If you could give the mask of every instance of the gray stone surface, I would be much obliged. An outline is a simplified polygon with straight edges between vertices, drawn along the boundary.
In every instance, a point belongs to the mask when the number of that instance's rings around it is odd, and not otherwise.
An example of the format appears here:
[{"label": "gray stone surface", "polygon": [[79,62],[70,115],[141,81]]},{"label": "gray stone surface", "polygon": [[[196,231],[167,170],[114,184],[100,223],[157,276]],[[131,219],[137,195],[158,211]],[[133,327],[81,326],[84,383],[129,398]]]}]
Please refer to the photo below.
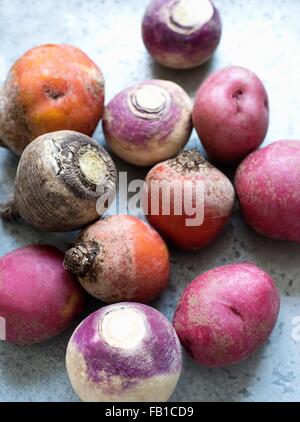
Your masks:
[{"label": "gray stone surface", "polygon": [[[121,89],[135,82],[148,78],[159,78],[170,79],[180,84],[193,96],[196,89],[207,74],[213,70],[231,64],[243,65],[255,70],[265,83],[270,95],[271,111],[270,129],[265,143],[287,138],[299,138],[300,83],[299,71],[300,67],[299,43],[300,39],[300,0],[216,0],[223,18],[224,30],[221,44],[213,60],[202,68],[189,71],[171,71],[154,64],[144,49],[140,34],[140,22],[148,0],[43,0],[0,0],[0,80],[4,79],[9,67],[25,50],[42,43],[71,43],[85,50],[100,66],[105,74],[108,100]],[[204,250],[189,254],[172,251],[172,276],[169,288],[154,305],[171,319],[177,301],[185,285],[201,272],[220,264],[247,260],[254,261],[273,275],[282,293],[282,307],[278,323],[268,343],[248,360],[238,365],[222,369],[209,369],[198,366],[185,356],[182,377],[172,399],[182,401],[300,401],[300,343],[292,339],[292,319],[300,313],[300,274],[299,259],[300,247],[294,244],[269,240],[257,235],[244,224],[237,210],[227,228],[216,242]],[[0,342],[0,401],[78,401],[67,379],[64,364],[64,353],[72,329],[48,342],[30,347],[18,347]],[[12,225],[0,223],[0,255],[20,246],[35,242],[47,242],[65,248],[74,235],[40,233],[24,225]],[[2,149],[0,155],[0,202],[11,192],[17,161],[16,157]],[[125,165],[117,160],[119,170],[129,169],[131,177],[142,176],[144,172]],[[103,143],[102,131],[100,127],[95,136]],[[194,133],[190,145],[199,145]],[[91,302],[91,309],[95,309],[99,304]]]}]

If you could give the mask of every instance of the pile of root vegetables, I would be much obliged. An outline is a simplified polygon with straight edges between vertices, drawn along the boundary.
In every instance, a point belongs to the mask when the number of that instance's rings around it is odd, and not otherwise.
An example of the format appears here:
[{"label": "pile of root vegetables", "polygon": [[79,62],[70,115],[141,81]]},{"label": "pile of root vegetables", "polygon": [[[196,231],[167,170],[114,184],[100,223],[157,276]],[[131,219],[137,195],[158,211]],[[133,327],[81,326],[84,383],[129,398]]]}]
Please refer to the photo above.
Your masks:
[{"label": "pile of root vegetables", "polygon": [[[67,372],[75,391],[83,401],[167,401],[174,391],[182,369],[181,344],[195,361],[202,365],[217,367],[234,364],[246,358],[268,339],[276,323],[280,306],[280,294],[271,276],[253,263],[234,263],[209,270],[187,285],[177,306],[172,324],[159,312],[148,305],[168,286],[170,275],[170,257],[167,245],[188,251],[204,248],[218,237],[229,220],[237,196],[242,214],[248,224],[259,233],[272,238],[300,242],[300,141],[281,140],[259,150],[269,126],[269,99],[263,83],[251,70],[231,65],[209,76],[201,85],[193,102],[182,88],[171,81],[147,80],[128,87],[117,95],[104,107],[104,78],[98,66],[79,49],[68,45],[43,45],[27,52],[14,64],[0,93],[0,144],[21,156],[16,176],[14,194],[1,208],[1,218],[14,222],[20,220],[42,231],[64,232],[82,229],[66,253],[48,245],[31,245],[15,250],[0,259],[0,316],[6,320],[6,341],[22,345],[44,341],[60,333],[85,310],[87,292],[99,300],[99,310],[87,317],[77,328],[71,338],[66,353]],[[198,66],[210,59],[219,43],[222,29],[219,12],[209,0],[153,0],[146,11],[141,28],[146,48],[156,61],[165,66],[177,69],[186,69]],[[148,224],[134,216],[126,215],[105,216],[105,212],[114,199],[118,176],[116,167],[109,153],[91,137],[100,119],[108,148],[117,156],[133,165],[151,167],[146,178],[142,201]],[[189,196],[195,206],[203,206],[203,219],[198,225],[186,224],[199,210],[190,214],[181,203],[181,214],[174,207],[175,189],[183,185],[183,197]],[[150,207],[155,182],[164,184],[169,193],[169,213],[164,213],[160,201],[155,211]],[[208,156],[208,161],[196,150],[184,150],[194,127]],[[237,166],[234,184],[218,169],[218,165]],[[202,204],[197,204],[195,192],[198,181],[204,186]]]}]

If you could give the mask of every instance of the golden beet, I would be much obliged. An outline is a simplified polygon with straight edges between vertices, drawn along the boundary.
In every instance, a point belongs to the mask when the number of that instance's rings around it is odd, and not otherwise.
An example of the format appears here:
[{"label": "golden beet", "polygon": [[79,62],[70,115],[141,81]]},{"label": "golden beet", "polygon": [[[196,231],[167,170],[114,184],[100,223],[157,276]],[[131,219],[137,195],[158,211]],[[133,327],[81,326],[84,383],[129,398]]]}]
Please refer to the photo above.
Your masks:
[{"label": "golden beet", "polygon": [[74,46],[49,44],[37,47],[30,50],[17,60],[9,72],[7,79],[0,93],[0,143],[20,155],[29,142],[43,134],[60,130],[73,130],[91,136],[103,114],[104,104],[104,81],[102,73],[95,63],[84,53]]}]

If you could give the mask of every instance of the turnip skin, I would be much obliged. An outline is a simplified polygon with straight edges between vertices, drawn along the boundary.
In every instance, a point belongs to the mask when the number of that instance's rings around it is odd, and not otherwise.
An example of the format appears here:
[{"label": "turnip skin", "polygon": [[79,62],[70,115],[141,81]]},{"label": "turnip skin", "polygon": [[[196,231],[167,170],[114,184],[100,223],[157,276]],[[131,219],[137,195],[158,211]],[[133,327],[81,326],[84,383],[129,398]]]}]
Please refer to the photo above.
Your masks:
[{"label": "turnip skin", "polygon": [[[26,222],[39,230],[46,231],[63,232],[77,229],[97,219],[106,208],[97,207],[99,199],[106,195],[111,201],[115,193],[116,177],[116,168],[108,153],[94,140],[83,134],[70,131],[60,131],[43,135],[30,143],[22,154],[17,171],[15,185],[15,195],[13,201],[1,207],[1,216],[5,219],[15,219],[21,216]],[[85,166],[89,159],[90,167]],[[86,161],[79,161],[86,157]]]},{"label": "turnip skin", "polygon": [[237,171],[235,181],[235,185],[243,216],[248,224],[255,230],[261,234],[271,238],[300,242],[300,141],[285,140],[275,142],[249,155],[240,165]]},{"label": "turnip skin", "polygon": [[208,0],[204,1],[206,7],[210,7],[212,12],[207,21],[202,23],[200,27],[195,26],[195,28],[172,25],[170,19],[172,15],[172,9],[180,1],[172,0],[153,0],[148,7],[143,20],[142,29],[143,40],[146,47],[152,58],[162,65],[170,68],[179,69],[190,69],[202,65],[210,59],[218,46],[221,38],[222,30],[222,25],[219,12],[213,4]]},{"label": "turnip skin", "polygon": [[258,77],[251,70],[238,66],[229,66],[218,71],[208,77],[200,87],[196,95],[193,111],[193,124],[208,155],[214,161],[226,164],[237,164],[249,154],[259,147],[267,134],[269,123],[269,104],[268,95],[264,86]]},{"label": "turnip skin", "polygon": [[104,79],[101,71],[98,67],[84,52],[73,46],[62,44],[49,44],[33,48],[20,57],[13,66],[0,93],[0,143],[9,148],[15,153],[20,155],[30,141],[46,133],[62,130],[73,130],[91,136],[103,114],[104,104]]},{"label": "turnip skin", "polygon": [[30,344],[44,341],[57,335],[67,328],[74,319],[84,310],[85,296],[76,279],[71,273],[63,268],[63,253],[54,247],[46,245],[31,245],[16,250],[0,258],[0,316],[5,318],[6,324],[6,341],[17,344]]},{"label": "turnip skin", "polygon": [[227,265],[210,270],[199,276],[187,286],[178,304],[174,318],[174,326],[182,344],[190,355],[200,364],[212,367],[220,367],[237,363],[246,358],[265,342],[273,330],[278,316],[280,305],[280,296],[273,280],[265,271],[250,263]]},{"label": "turnip skin", "polygon": [[76,274],[83,288],[90,294],[106,303],[111,303],[123,301],[130,301],[148,303],[157,297],[167,286],[170,271],[169,256],[167,246],[155,230],[137,218],[129,215],[121,215],[106,218],[98,221],[82,231],[79,237],[70,250],[66,254],[64,267]]},{"label": "turnip skin", "polygon": [[[163,237],[169,240],[178,248],[184,250],[196,250],[206,246],[220,235],[230,217],[234,203],[235,197],[234,189],[229,179],[221,172],[202,157],[197,151],[191,150],[185,150],[176,157],[161,163],[152,168],[146,177],[146,181],[148,189],[144,193],[144,198],[148,196],[148,200],[144,202],[144,209],[146,213],[148,221],[160,232]],[[196,202],[195,195],[197,183],[202,184],[204,191],[204,205],[202,200],[198,205],[204,212],[204,220],[200,225],[188,226],[186,220],[194,216],[189,216],[184,212],[180,215],[176,215],[174,208],[174,195],[173,191],[178,185],[183,187],[184,195],[190,194]],[[162,211],[162,195],[160,195],[160,209],[158,213],[152,213],[151,208],[152,194],[152,184],[158,182],[168,185],[171,193],[170,198],[170,202],[171,210],[170,215],[165,215]],[[189,182],[190,186],[183,184]]]},{"label": "turnip skin", "polygon": [[[181,347],[174,329],[168,320],[159,312],[145,305],[133,303],[120,303],[102,308],[91,315],[76,329],[69,343],[67,350],[66,361],[69,377],[74,389],[81,399],[87,402],[153,402],[162,402],[168,400],[175,388],[181,372],[182,362]],[[103,322],[108,315],[120,310],[135,316],[143,323],[141,329],[145,331],[140,337],[138,342],[132,347],[128,348],[110,343],[103,335]],[[116,334],[116,339],[123,332],[121,328]],[[132,332],[129,340],[133,338]]]},{"label": "turnip skin", "polygon": [[[159,80],[149,80],[130,87],[122,91],[111,100],[105,109],[103,121],[103,128],[105,137],[108,145],[117,156],[132,164],[140,166],[149,166],[166,159],[175,156],[185,145],[188,141],[192,130],[192,102],[184,90],[174,82]],[[132,99],[138,93],[145,88],[151,91],[152,86],[154,93],[160,92],[165,99],[165,107],[155,112],[151,112],[135,106]]]}]

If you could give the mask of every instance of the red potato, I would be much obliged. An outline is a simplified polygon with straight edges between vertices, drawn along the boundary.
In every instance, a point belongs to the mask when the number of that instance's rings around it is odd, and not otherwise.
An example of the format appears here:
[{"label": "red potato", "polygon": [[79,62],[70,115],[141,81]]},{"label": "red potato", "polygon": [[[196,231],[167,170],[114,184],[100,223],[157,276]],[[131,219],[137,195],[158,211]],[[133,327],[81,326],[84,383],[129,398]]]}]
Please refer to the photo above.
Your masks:
[{"label": "red potato", "polygon": [[[184,250],[195,250],[203,247],[212,241],[220,234],[230,217],[235,198],[234,189],[229,179],[222,173],[203,158],[197,151],[189,150],[183,152],[175,158],[159,164],[148,173],[146,180],[147,188],[143,192],[143,206],[149,222],[165,237],[171,241],[177,247]],[[152,205],[158,203],[157,209]],[[159,190],[155,187],[159,184]]]},{"label": "red potato", "polygon": [[44,341],[62,332],[72,321],[78,315],[83,311],[84,303],[84,294],[73,275],[63,268],[63,253],[54,247],[43,245],[32,245],[13,251],[0,259],[0,317],[5,320],[5,339],[9,342],[19,344],[29,344]]},{"label": "red potato", "polygon": [[149,80],[134,85],[122,91],[110,101],[105,110],[103,121],[103,130],[108,145],[117,156],[132,164],[140,166],[150,166],[177,155],[187,142],[192,131],[192,102],[186,92],[178,85],[172,82],[164,80]]},{"label": "red potato", "polygon": [[273,238],[300,242],[300,141],[278,141],[252,154],[243,161],[239,167],[236,175],[235,184],[243,215],[248,224],[255,230],[264,235]]},{"label": "red potato", "polygon": [[213,73],[200,87],[196,96],[193,112],[193,123],[203,145],[210,158],[218,162],[226,164],[233,164],[238,163],[261,145],[267,133],[269,122],[269,103],[266,89],[258,77],[250,69],[234,66],[230,66]]},{"label": "red potato", "polygon": [[107,303],[123,301],[132,301],[148,303],[158,296],[167,285],[169,277],[169,255],[167,246],[155,230],[137,218],[129,215],[121,215],[107,218],[99,221],[83,230],[73,247],[66,254],[65,261],[65,267],[77,275],[81,284],[86,291],[95,297]]},{"label": "red potato", "polygon": [[187,286],[177,307],[174,319],[174,326],[181,342],[191,356],[200,364],[212,367],[220,367],[236,363],[246,358],[267,340],[275,325],[278,316],[280,304],[280,295],[271,277],[261,269],[250,263],[241,263],[222,266],[209,271],[199,276]]}]

